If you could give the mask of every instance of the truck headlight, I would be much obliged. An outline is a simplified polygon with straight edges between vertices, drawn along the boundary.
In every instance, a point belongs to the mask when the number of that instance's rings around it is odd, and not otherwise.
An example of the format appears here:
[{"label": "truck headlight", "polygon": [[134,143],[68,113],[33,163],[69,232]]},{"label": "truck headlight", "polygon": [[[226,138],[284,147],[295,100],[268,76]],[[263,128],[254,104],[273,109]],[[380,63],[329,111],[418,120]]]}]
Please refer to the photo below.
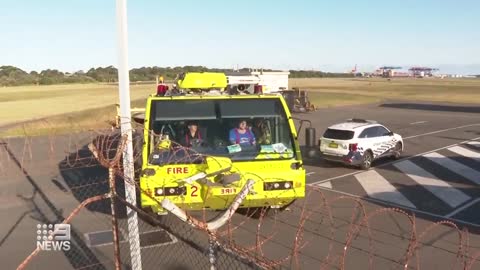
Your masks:
[{"label": "truck headlight", "polygon": [[143,170],[141,174],[141,175],[146,176],[151,176],[155,175],[156,171],[154,169],[150,168],[147,168]]},{"label": "truck headlight", "polygon": [[279,181],[275,182],[265,182],[264,185],[264,189],[265,191],[278,190],[285,190],[292,189],[293,187],[293,181]]},{"label": "truck headlight", "polygon": [[163,188],[155,188],[155,195],[158,196],[173,196],[186,195],[186,187],[165,187]]}]

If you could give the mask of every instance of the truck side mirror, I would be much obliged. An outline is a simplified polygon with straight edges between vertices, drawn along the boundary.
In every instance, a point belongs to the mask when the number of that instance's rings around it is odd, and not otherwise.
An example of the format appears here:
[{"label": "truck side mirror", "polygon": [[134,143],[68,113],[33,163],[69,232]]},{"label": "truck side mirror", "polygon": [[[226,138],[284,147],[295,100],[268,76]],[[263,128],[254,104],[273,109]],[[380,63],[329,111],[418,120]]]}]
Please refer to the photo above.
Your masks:
[{"label": "truck side mirror", "polygon": [[305,129],[305,141],[306,147],[310,148],[314,148],[315,147],[316,139],[316,129],[311,127],[309,127]]},{"label": "truck side mirror", "polygon": [[132,115],[132,117],[135,123],[141,124],[143,125],[145,121],[145,113],[136,113]]}]

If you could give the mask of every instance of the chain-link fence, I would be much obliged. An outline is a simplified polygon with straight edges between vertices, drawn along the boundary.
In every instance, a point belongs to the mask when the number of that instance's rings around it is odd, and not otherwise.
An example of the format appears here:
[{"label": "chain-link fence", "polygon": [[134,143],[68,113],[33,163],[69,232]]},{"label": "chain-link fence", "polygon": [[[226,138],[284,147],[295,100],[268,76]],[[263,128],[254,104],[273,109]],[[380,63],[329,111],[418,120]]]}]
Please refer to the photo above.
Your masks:
[{"label": "chain-link fence", "polygon": [[[478,231],[473,228],[461,228],[452,222],[419,218],[403,209],[387,208],[348,196],[339,196],[324,190],[308,186],[306,197],[283,209],[238,209],[234,207],[224,211],[201,210],[184,212],[179,209],[168,209],[174,213],[160,216],[140,209],[129,203],[125,191],[125,185],[135,185],[138,198],[141,192],[164,207],[168,206],[161,196],[154,196],[151,191],[140,189],[138,182],[123,175],[122,150],[126,141],[117,131],[103,131],[57,136],[3,139],[0,152],[0,176],[13,184],[21,182],[14,195],[5,197],[12,200],[3,209],[14,209],[16,217],[2,239],[2,249],[15,250],[18,257],[10,256],[20,269],[136,269],[197,269],[415,269],[436,267],[440,269],[476,269],[480,255]],[[30,244],[35,239],[36,225],[66,223],[71,225],[71,247],[67,250],[47,251],[44,247],[18,244],[18,239]],[[192,162],[205,156],[180,147],[172,158],[185,162]],[[133,236],[131,228],[132,213],[137,213],[138,233]],[[32,228],[30,233],[16,233],[21,228]],[[134,238],[139,240],[139,246],[131,246]],[[136,162],[141,158],[140,152],[135,151]],[[264,181],[265,179],[248,176],[254,181]],[[245,195],[252,191],[244,185]],[[25,209],[16,208],[15,201]],[[219,227],[221,217],[227,217]]]}]

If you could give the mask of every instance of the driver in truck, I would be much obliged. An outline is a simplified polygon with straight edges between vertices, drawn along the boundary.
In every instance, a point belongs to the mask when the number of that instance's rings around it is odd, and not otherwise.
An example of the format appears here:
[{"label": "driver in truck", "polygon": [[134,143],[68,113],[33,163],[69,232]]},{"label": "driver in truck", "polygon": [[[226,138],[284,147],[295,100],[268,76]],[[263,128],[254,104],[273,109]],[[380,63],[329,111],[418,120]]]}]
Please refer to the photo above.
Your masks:
[{"label": "driver in truck", "polygon": [[252,132],[247,126],[247,121],[243,119],[241,119],[238,123],[237,128],[234,128],[230,130],[229,135],[229,140],[231,144],[238,144],[242,146],[251,145],[255,145],[256,143],[255,137]]}]

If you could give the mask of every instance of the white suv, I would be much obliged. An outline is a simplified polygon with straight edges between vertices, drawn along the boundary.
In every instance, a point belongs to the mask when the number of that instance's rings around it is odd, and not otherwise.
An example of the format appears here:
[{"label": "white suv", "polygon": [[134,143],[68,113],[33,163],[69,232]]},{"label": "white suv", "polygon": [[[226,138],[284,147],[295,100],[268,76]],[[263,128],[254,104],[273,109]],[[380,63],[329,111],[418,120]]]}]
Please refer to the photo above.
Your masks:
[{"label": "white suv", "polygon": [[321,155],[326,160],[339,162],[350,165],[359,166],[363,169],[367,169],[371,167],[372,162],[376,159],[387,156],[390,156],[398,159],[403,151],[403,141],[401,136],[392,132],[384,126],[374,121],[359,119],[350,119],[345,122],[331,126],[327,129],[319,141]]}]

